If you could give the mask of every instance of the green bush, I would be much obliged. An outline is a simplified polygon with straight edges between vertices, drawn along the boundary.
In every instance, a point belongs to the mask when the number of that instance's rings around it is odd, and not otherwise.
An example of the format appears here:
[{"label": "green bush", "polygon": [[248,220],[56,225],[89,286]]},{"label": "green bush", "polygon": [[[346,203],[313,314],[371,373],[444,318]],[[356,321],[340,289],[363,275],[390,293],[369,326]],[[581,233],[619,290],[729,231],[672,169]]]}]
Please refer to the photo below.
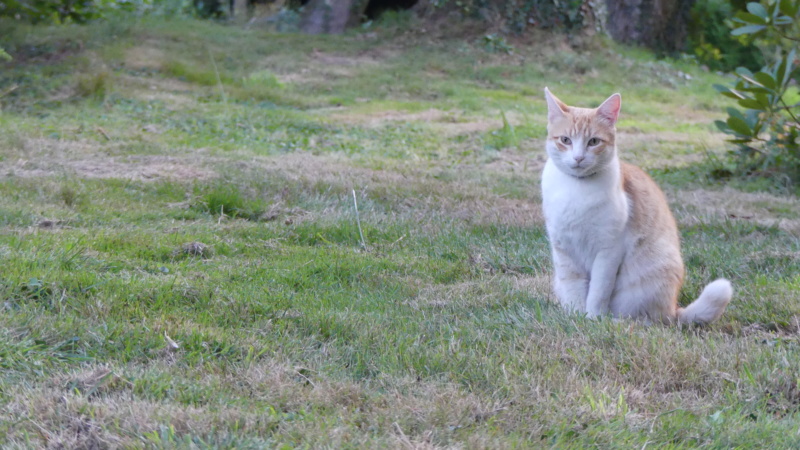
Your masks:
[{"label": "green bush", "polygon": [[589,24],[594,13],[593,7],[594,3],[582,0],[431,0],[431,4],[437,8],[450,8],[454,7],[465,15],[490,20],[501,19],[508,31],[515,33],[521,33],[530,28],[553,28],[567,31],[580,29]]},{"label": "green bush", "polygon": [[771,177],[780,183],[797,185],[800,181],[800,148],[798,128],[800,124],[797,117],[800,112],[800,94],[796,86],[799,73],[796,64],[797,46],[800,41],[799,22],[800,0],[767,0],[764,4],[752,2],[747,4],[747,10],[736,14],[733,36],[750,35],[758,39],[768,63],[755,73],[744,67],[736,68],[737,82],[732,86],[714,85],[722,95],[735,99],[740,108],[728,108],[729,116],[726,121],[716,121],[718,129],[733,136],[730,140],[737,148],[731,153],[734,175],[763,175]]},{"label": "green bush", "polygon": [[200,17],[209,18],[219,18],[227,16],[229,13],[227,5],[228,1],[214,0],[193,0],[192,3],[195,11]]},{"label": "green bush", "polygon": [[53,22],[58,23],[69,22],[82,23],[95,18],[99,15],[98,2],[94,0],[7,0],[0,3],[0,15],[34,23],[45,22]]},{"label": "green bush", "polygon": [[713,70],[730,71],[739,66],[744,66],[751,70],[757,70],[763,63],[763,59],[759,50],[749,37],[743,36],[731,36],[730,27],[731,21],[734,17],[734,6],[727,0],[698,0],[692,8],[690,19],[688,46],[700,63],[704,64]]},{"label": "green bush", "polygon": [[7,17],[17,20],[34,23],[83,23],[96,19],[122,12],[125,13],[171,15],[193,13],[193,5],[192,0],[6,0],[0,2],[0,17]]}]

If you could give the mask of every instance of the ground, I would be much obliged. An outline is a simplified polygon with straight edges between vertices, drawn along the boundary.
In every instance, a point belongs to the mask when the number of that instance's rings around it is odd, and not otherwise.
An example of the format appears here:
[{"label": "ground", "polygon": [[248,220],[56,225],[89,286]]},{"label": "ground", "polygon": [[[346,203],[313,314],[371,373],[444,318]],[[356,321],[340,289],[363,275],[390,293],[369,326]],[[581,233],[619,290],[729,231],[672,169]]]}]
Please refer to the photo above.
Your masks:
[{"label": "ground", "polygon": [[[567,37],[547,35],[511,41],[511,55],[474,36],[448,38],[411,28],[385,27],[338,36],[283,35],[204,22],[150,19],[102,22],[87,26],[31,27],[7,23],[0,45],[16,58],[0,71],[0,301],[0,439],[4,448],[239,447],[523,448],[528,447],[789,447],[798,445],[800,295],[800,201],[775,189],[755,192],[750,185],[723,185],[706,177],[708,162],[725,152],[724,137],[713,129],[728,105],[710,86],[727,80],[686,62],[666,61],[592,37],[576,48]],[[680,226],[688,278],[680,300],[686,305],[712,280],[723,275],[733,282],[736,296],[722,320],[708,327],[647,326],[629,321],[590,320],[561,311],[551,294],[549,253],[540,210],[539,173],[543,164],[544,86],[572,105],[594,106],[616,91],[624,96],[618,140],[622,157],[647,169],[665,189]]]}]

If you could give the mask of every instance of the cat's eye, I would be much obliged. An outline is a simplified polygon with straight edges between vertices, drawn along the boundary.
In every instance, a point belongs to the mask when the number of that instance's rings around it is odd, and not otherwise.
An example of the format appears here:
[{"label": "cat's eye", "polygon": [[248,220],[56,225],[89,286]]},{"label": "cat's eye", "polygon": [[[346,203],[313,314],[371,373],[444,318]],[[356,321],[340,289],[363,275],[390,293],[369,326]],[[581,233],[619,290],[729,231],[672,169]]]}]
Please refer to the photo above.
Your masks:
[{"label": "cat's eye", "polygon": [[566,136],[561,136],[560,139],[561,143],[566,144],[564,145],[569,145],[572,143],[570,138]]},{"label": "cat's eye", "polygon": [[598,138],[594,137],[588,141],[588,146],[595,146],[599,144],[600,142],[600,140]]}]

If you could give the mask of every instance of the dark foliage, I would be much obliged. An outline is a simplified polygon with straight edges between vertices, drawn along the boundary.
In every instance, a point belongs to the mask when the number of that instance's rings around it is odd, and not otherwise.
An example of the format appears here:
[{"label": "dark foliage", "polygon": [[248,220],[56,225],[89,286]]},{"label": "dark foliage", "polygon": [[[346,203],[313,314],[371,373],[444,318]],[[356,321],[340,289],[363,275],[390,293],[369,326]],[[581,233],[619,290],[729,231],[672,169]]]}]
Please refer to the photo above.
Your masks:
[{"label": "dark foliage", "polygon": [[688,47],[701,63],[713,70],[730,71],[741,65],[751,70],[757,70],[764,62],[759,49],[752,43],[752,39],[732,36],[730,32],[730,22],[734,17],[735,6],[726,0],[700,0],[692,7]]},{"label": "dark foliage", "polygon": [[748,176],[752,175],[767,176],[779,183],[797,185],[800,181],[800,124],[797,117],[800,112],[800,104],[796,86],[800,73],[797,69],[797,47],[800,37],[798,26],[800,19],[800,0],[783,0],[764,4],[752,2],[747,4],[747,11],[741,11],[736,14],[733,36],[750,35],[757,37],[762,43],[767,64],[755,73],[744,67],[736,68],[737,82],[732,86],[715,86],[721,94],[736,100],[740,108],[728,108],[729,118],[725,121],[717,121],[718,128],[733,137],[729,140],[737,146],[731,154],[733,166],[731,174]]}]

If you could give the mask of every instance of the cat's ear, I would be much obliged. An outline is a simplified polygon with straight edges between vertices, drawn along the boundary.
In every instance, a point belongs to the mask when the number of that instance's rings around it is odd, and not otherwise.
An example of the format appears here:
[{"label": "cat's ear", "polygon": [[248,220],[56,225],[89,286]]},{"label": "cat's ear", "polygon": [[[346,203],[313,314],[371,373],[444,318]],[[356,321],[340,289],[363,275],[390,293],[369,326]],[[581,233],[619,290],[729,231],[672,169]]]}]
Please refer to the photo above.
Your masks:
[{"label": "cat's ear", "polygon": [[565,117],[565,115],[569,108],[568,106],[552,94],[547,87],[544,88],[545,94],[548,107],[548,119],[551,123],[557,119]]},{"label": "cat's ear", "polygon": [[597,109],[597,114],[607,120],[613,125],[616,123],[618,118],[621,107],[621,96],[619,93],[615,93],[602,103]]}]

